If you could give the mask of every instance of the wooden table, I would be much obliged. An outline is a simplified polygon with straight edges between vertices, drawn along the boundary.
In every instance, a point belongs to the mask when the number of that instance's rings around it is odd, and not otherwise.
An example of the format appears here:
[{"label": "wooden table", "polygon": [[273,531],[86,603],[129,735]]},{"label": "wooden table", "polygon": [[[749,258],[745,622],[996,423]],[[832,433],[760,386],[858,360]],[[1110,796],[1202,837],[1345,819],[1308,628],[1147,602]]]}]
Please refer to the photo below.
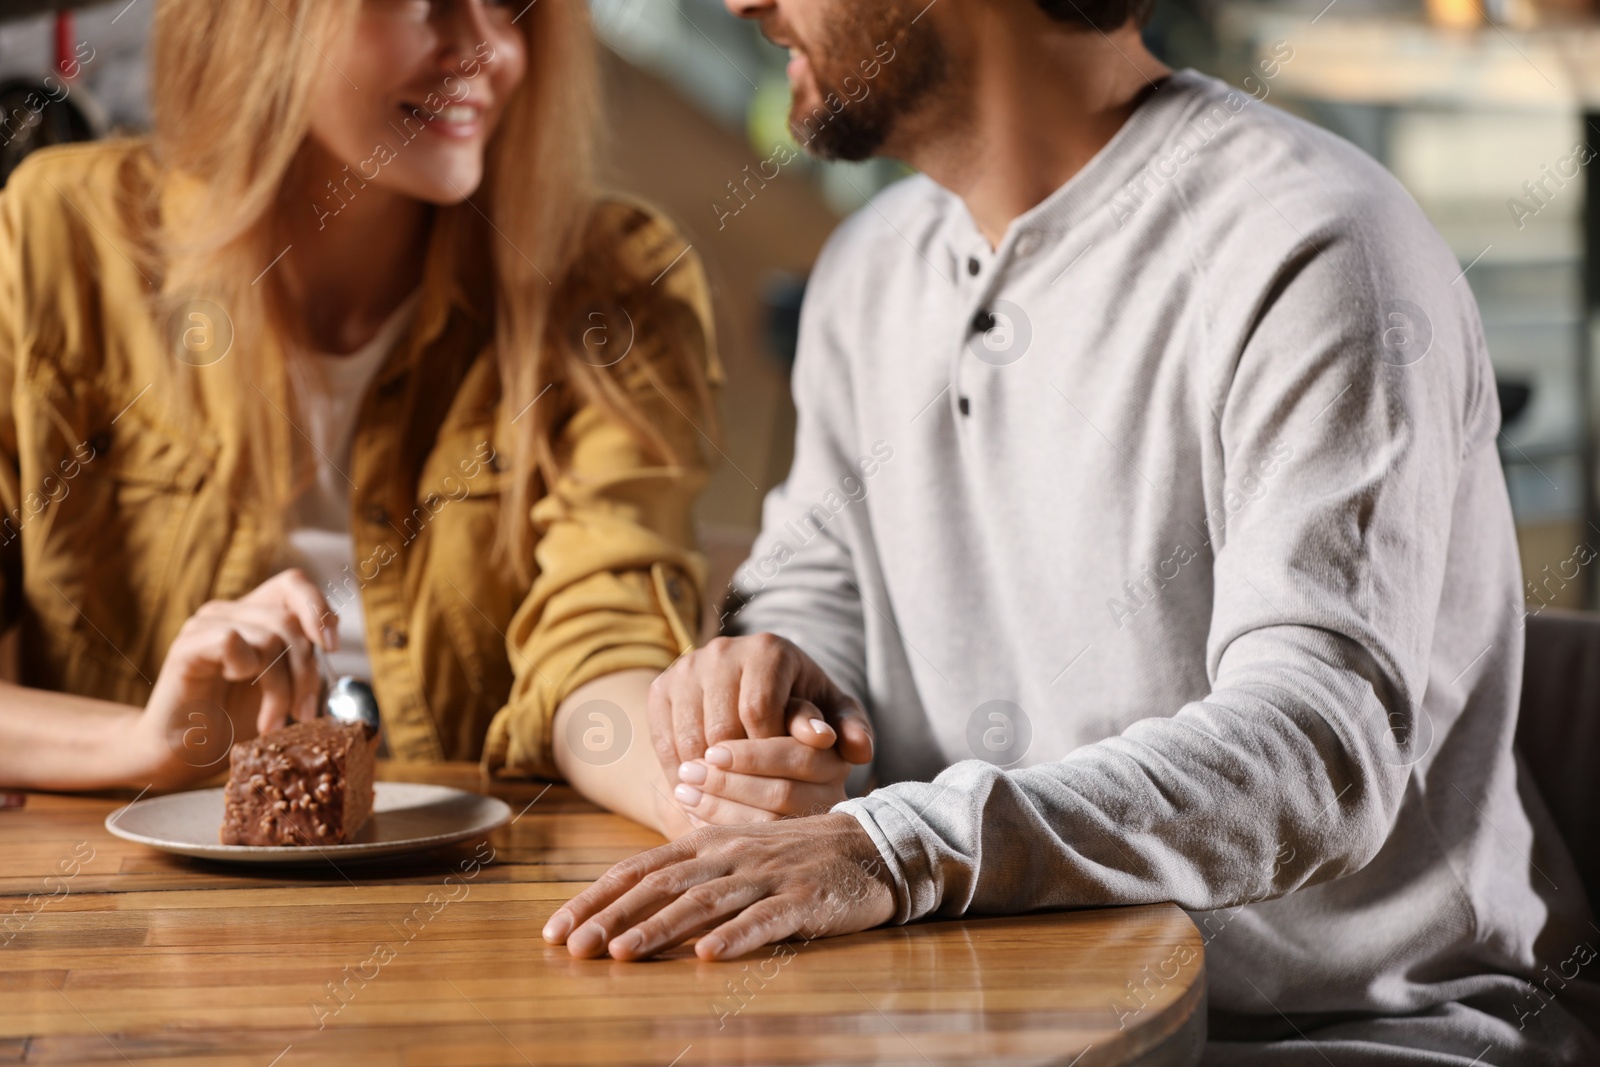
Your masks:
[{"label": "wooden table", "polygon": [[[539,931],[552,911],[615,861],[660,842],[654,834],[586,803],[562,787],[499,782],[487,790],[507,799],[518,818],[487,840],[400,862],[271,873],[180,859],[111,837],[102,825],[123,800],[29,794],[24,808],[0,809],[0,1063],[290,1067],[315,1064],[476,1065],[634,1064],[658,1067],[753,1063],[1195,1064],[1204,1038],[1205,989],[1200,934],[1182,911],[1170,905],[913,925],[759,951],[739,962],[704,964],[684,949],[656,962],[577,961],[542,942]],[[383,777],[480,788],[475,766],[384,767]]]}]

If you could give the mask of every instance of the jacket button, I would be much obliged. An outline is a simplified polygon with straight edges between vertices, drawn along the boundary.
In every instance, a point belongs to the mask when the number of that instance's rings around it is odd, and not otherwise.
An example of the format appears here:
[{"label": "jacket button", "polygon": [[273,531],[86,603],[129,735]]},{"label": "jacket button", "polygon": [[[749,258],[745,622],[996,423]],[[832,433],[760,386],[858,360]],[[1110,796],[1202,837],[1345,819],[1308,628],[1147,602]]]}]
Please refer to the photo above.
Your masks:
[{"label": "jacket button", "polygon": [[681,580],[677,578],[672,578],[667,581],[666,586],[669,597],[675,601],[681,599],[683,595],[683,586]]},{"label": "jacket button", "polygon": [[387,647],[395,649],[405,649],[408,644],[408,635],[405,630],[391,625],[385,625],[383,632],[383,641]]},{"label": "jacket button", "polygon": [[994,314],[988,309],[982,309],[972,319],[972,331],[981,334],[986,334],[997,326],[997,320]]},{"label": "jacket button", "polygon": [[364,513],[365,520],[374,525],[388,525],[390,521],[388,510],[379,505],[374,505],[367,508]]}]

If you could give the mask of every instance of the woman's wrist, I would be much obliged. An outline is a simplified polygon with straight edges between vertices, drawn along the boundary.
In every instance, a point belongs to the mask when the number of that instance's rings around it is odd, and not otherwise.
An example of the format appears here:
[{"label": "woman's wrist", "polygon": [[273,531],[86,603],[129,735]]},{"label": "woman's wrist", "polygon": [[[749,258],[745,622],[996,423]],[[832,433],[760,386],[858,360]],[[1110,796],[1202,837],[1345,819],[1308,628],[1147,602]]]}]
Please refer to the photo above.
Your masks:
[{"label": "woman's wrist", "polygon": [[[570,693],[557,710],[553,727],[553,759],[565,780],[586,798],[674,840],[694,828],[671,800],[670,788],[650,743],[646,707],[650,685],[656,676],[654,670],[626,670],[592,680]],[[595,751],[583,746],[584,730],[592,730],[612,746]]]},{"label": "woman's wrist", "polygon": [[111,785],[137,789],[177,790],[226,769],[234,735],[231,722],[219,715],[195,716],[184,722],[173,721],[146,708],[117,706],[107,714],[104,729],[97,731],[98,741],[90,747],[95,750],[91,757],[99,775]]},{"label": "woman's wrist", "polygon": [[675,840],[691,832],[696,828],[683,811],[661,788],[653,789],[656,823],[652,828],[669,840]]},{"label": "woman's wrist", "polygon": [[107,777],[117,785],[138,789],[151,788],[165,789],[182,785],[196,777],[195,772],[181,761],[165,733],[144,709],[129,707],[125,713],[113,716],[105,731],[98,759]]},{"label": "woman's wrist", "polygon": [[144,713],[137,707],[0,683],[0,783],[17,787],[56,790],[104,789],[125,786],[141,788],[158,778],[170,779],[170,769],[161,758],[162,740],[140,724]]}]

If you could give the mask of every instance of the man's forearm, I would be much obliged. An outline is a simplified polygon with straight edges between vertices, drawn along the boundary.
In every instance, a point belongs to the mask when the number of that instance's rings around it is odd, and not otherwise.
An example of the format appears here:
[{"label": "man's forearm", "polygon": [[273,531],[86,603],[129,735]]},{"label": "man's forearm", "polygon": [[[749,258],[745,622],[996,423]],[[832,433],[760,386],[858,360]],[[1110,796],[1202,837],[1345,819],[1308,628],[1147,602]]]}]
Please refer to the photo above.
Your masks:
[{"label": "man's forearm", "polygon": [[1041,908],[1135,904],[1170,900],[1194,912],[1257,902],[1361,869],[1381,847],[1406,780],[1405,770],[1383,760],[1379,740],[1354,725],[1341,743],[1325,723],[1341,709],[1379,706],[1352,650],[1347,671],[1326,664],[1286,675],[1274,667],[1292,657],[1286,640],[1258,634],[1235,642],[1220,687],[1174,716],[1144,719],[1119,736],[1079,748],[1057,761],[1006,772],[975,759],[956,764],[931,783],[901,782],[835,808],[856,816],[880,850],[897,888],[898,921],[976,913],[1009,914]]},{"label": "man's forearm", "polygon": [[578,688],[557,709],[552,732],[555,763],[568,783],[590,800],[675,840],[694,828],[671,798],[671,792],[653,750],[646,713],[649,688],[657,673],[650,670],[629,670],[601,677]]},{"label": "man's forearm", "polygon": [[16,788],[70,791],[128,786],[141,787],[149,782],[138,780],[141,764],[135,730],[141,714],[139,708],[0,682],[0,785]]}]

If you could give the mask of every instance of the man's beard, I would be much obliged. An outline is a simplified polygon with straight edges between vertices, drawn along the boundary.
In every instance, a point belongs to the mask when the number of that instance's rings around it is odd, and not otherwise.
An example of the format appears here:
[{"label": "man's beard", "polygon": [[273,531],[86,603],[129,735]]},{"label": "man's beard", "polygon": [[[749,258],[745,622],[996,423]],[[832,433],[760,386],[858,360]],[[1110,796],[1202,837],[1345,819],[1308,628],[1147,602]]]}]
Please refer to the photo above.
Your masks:
[{"label": "man's beard", "polygon": [[[923,6],[915,0],[911,3],[853,0],[837,0],[825,37],[806,53],[822,101],[806,112],[797,96],[789,117],[794,136],[809,153],[827,160],[863,161],[878,154],[895,131],[897,124],[946,81],[947,59],[942,43],[928,23],[913,23]],[[875,79],[864,76],[875,64],[878,69]]]}]

